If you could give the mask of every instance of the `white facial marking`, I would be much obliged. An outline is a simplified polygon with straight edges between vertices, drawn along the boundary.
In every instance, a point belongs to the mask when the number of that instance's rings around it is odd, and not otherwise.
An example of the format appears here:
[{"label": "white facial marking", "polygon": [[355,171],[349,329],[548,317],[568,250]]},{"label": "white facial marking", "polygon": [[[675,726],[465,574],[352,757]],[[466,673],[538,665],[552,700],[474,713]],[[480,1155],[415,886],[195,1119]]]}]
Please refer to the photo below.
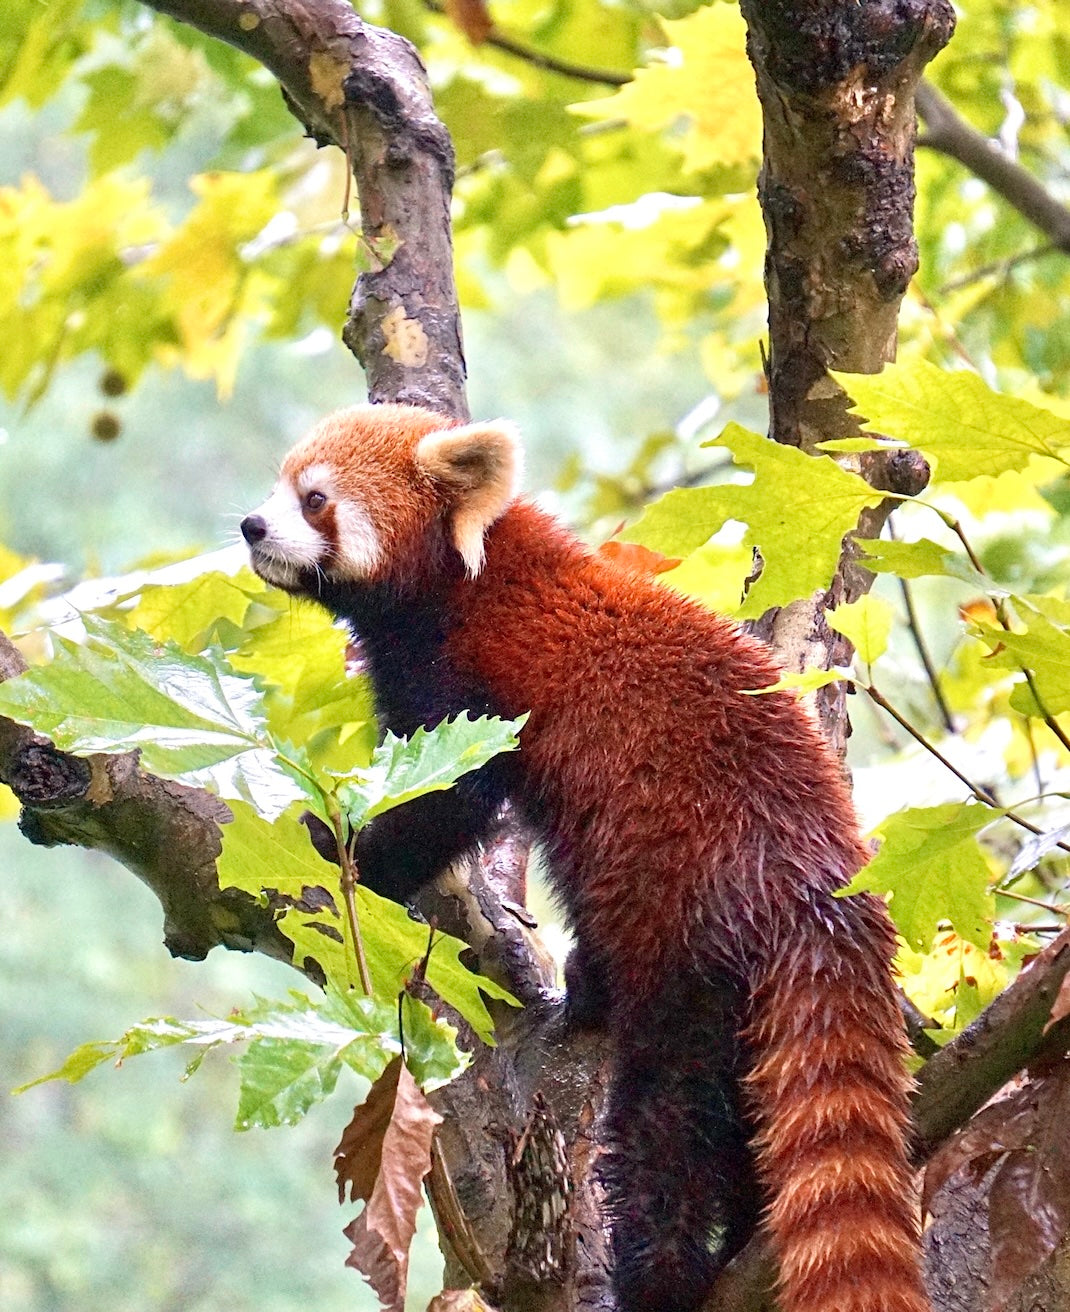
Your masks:
[{"label": "white facial marking", "polygon": [[295,585],[300,569],[314,567],[321,562],[325,546],[322,535],[307,522],[302,512],[302,498],[288,480],[281,480],[268,498],[254,513],[261,517],[267,525],[267,535],[250,550],[255,571],[270,582],[284,587]]},{"label": "white facial marking", "polygon": [[298,476],[297,483],[297,491],[302,498],[312,491],[320,491],[331,496],[332,480],[330,467],[324,464],[312,464],[303,469]]},{"label": "white facial marking", "polygon": [[[254,569],[268,581],[282,587],[295,587],[302,569],[316,568],[329,577],[361,580],[373,575],[384,555],[379,535],[366,509],[354,501],[337,497],[330,467],[322,463],[306,466],[293,480],[282,478],[266,502],[253,513],[263,518],[267,526],[267,535],[250,550]],[[314,491],[324,493],[333,507],[334,541],[330,541],[304,514],[304,501]]]},{"label": "white facial marking", "polygon": [[366,578],[373,574],[384,555],[379,535],[364,507],[352,501],[339,500],[335,509],[339,566],[337,572],[357,579]]}]

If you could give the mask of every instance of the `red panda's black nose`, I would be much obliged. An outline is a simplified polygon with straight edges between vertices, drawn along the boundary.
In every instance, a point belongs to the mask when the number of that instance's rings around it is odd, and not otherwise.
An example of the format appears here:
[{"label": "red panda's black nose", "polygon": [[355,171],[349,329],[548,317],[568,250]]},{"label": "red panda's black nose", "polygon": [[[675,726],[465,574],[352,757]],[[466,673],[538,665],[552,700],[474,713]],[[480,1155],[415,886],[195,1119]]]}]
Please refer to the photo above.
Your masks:
[{"label": "red panda's black nose", "polygon": [[249,545],[254,545],[264,539],[268,532],[268,525],[262,516],[255,514],[250,514],[241,521],[240,527],[243,537]]}]

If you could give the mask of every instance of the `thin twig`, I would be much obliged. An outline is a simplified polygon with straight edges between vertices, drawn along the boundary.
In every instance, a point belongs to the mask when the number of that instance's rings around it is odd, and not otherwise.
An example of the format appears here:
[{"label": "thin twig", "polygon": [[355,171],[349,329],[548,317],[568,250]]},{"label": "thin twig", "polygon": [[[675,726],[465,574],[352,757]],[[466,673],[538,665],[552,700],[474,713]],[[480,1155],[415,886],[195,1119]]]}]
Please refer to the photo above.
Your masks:
[{"label": "thin twig", "polygon": [[[927,647],[916,610],[913,603],[912,593],[906,578],[898,577],[909,629],[918,655],[926,674],[945,729],[949,734],[954,734],[956,730],[951,713],[939,683],[937,671]],[[891,539],[895,540],[896,536],[892,520],[888,520],[888,532]]]},{"label": "thin twig", "polygon": [[[1023,665],[1019,665],[1021,671],[1025,678],[1031,694],[1046,725],[1066,751],[1070,752],[1070,740],[1044,702],[1037,687],[1033,671]],[[1001,618],[1002,626],[1007,632],[1011,632],[1008,623],[1003,623]]]},{"label": "thin twig", "polygon": [[946,295],[966,288],[987,277],[998,275],[1003,279],[1019,265],[1041,259],[1054,253],[1063,253],[1058,245],[1051,243],[1045,243],[1004,259],[988,263],[943,284],[938,290],[940,295]]},{"label": "thin twig", "polygon": [[[946,757],[890,703],[884,697],[874,686],[860,683],[856,685],[861,687],[875,704],[882,709],[921,746],[932,755],[961,782],[977,800],[996,809],[1000,809],[998,801],[990,792],[975,784]],[[1026,822],[1029,829],[1039,835],[1042,831]]]},{"label": "thin twig", "polygon": [[358,879],[356,868],[342,826],[341,814],[332,809],[330,816],[341,872],[340,886],[347,914],[347,920],[353,942],[361,986],[365,995],[372,996],[373,989],[361,934],[355,896],[355,890]]},{"label": "thin twig", "polygon": [[1070,908],[1058,905],[1052,905],[1038,899],[1006,889],[1001,888],[996,890],[997,895],[1006,897],[1037,907],[1055,915],[1067,915]]},{"label": "thin twig", "polygon": [[[482,43],[519,58],[533,66],[578,80],[616,87],[624,86],[633,80],[632,74],[612,71],[571,63],[533,49],[499,32],[493,26]],[[446,15],[446,8],[442,0],[423,0],[425,8],[438,15]]]},{"label": "thin twig", "polygon": [[1029,747],[1033,775],[1037,793],[1041,794],[1046,790],[1041,772],[1039,753],[1037,748],[1032,721],[1028,715],[1022,715],[1021,719],[1023,724]]},{"label": "thin twig", "polygon": [[1001,151],[986,137],[962,119],[948,100],[930,83],[923,80],[916,90],[916,108],[925,125],[925,132],[919,136],[917,145],[937,151],[957,160],[1000,195],[1029,222],[1045,234],[1054,246],[1065,252],[1070,251],[1070,210],[1048,191],[1036,177]]},{"label": "thin twig", "polygon": [[909,628],[915,647],[928,679],[945,730],[950,734],[954,734],[956,730],[951,713],[939,683],[937,673],[921,631],[917,614],[913,602],[911,590],[906,579],[898,578]]},{"label": "thin twig", "polygon": [[[1008,819],[1037,836],[1042,836],[1044,831],[1013,810],[1004,809],[992,793],[974,783],[931,743],[898,711],[883,696],[874,686],[857,683],[875,704],[879,706],[915,740],[968,788],[972,795],[979,801],[999,811]],[[1070,845],[1060,842],[1057,846],[1070,853]]]}]

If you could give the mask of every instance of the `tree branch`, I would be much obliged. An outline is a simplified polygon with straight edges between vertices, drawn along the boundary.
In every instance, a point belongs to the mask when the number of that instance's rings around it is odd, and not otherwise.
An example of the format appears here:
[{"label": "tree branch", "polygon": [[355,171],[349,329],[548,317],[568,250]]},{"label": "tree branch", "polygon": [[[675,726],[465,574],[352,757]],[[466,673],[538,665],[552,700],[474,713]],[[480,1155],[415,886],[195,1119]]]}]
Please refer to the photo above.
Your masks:
[{"label": "tree branch", "polygon": [[1053,245],[1065,252],[1070,252],[1070,210],[1049,193],[1030,172],[1001,152],[996,145],[962,119],[951,104],[931,83],[923,81],[916,91],[917,109],[926,126],[917,144],[955,159],[984,181],[1032,224],[1049,237]]},{"label": "tree branch", "polygon": [[277,77],[291,109],[319,145],[335,144],[347,152],[357,185],[364,239],[382,257],[381,267],[359,277],[342,337],[364,366],[371,400],[415,403],[467,418],[459,312],[453,278],[449,201],[453,178],[453,152],[448,133],[434,114],[424,66],[412,44],[396,34],[363,22],[346,0],[142,0],[148,6],[249,53]]},{"label": "tree branch", "polygon": [[[769,361],[770,437],[812,453],[822,441],[851,434],[858,427],[844,390],[829,377],[829,369],[873,374],[894,357],[899,306],[918,262],[912,224],[914,116],[913,93],[924,67],[950,36],[954,15],[947,0],[925,0],[907,5],[741,0],[764,124],[763,161],[758,187],[767,232],[766,285],[769,302]],[[827,626],[825,611],[868,590],[873,577],[853,564],[851,545],[826,596],[798,602],[763,617],[755,630],[776,648],[788,670],[850,663],[851,645]],[[814,701],[826,735],[841,754],[846,749],[847,721],[844,685],[834,684],[820,690]],[[888,472],[920,491],[914,472],[889,469],[872,470],[874,486],[889,487]],[[889,502],[867,515],[864,536],[878,536]]]},{"label": "tree branch", "polygon": [[962,1126],[1006,1081],[1041,1054],[1064,1052],[1070,1044],[1070,1021],[1064,1020],[1047,1029],[1053,1004],[1070,969],[1070,930],[1064,930],[963,1032],[931,1058],[920,1071],[913,1111],[916,1132],[915,1151],[918,1160],[925,1160],[945,1138]]},{"label": "tree branch", "polygon": [[[229,809],[210,793],[157,778],[139,769],[136,753],[78,758],[56,750],[51,743],[12,721],[0,719],[0,780],[9,786],[23,807],[19,828],[30,841],[43,846],[72,845],[105,851],[135,873],[158,897],[164,912],[164,941],[171,955],[199,961],[215,946],[258,951],[289,963],[293,947],[279,932],[269,911],[236,889],[220,891],[215,866],[221,848],[219,826],[230,819]],[[27,668],[15,646],[0,632],[0,681],[18,674]]]}]

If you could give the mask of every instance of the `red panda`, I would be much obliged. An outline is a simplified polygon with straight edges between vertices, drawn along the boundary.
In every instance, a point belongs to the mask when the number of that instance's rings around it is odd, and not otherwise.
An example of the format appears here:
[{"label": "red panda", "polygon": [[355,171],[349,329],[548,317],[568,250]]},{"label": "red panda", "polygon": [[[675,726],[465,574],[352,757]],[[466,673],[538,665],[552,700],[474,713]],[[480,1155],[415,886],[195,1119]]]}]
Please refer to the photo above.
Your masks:
[{"label": "red panda", "polygon": [[928,1306],[919,1270],[919,1227],[906,1147],[907,1093],[904,1035],[891,970],[894,934],[882,902],[868,895],[833,896],[867,859],[838,762],[804,709],[788,694],[745,695],[779,677],[773,658],[758,641],[661,585],[593,556],[561,524],[515,496],[521,455],[508,423],[457,425],[422,408],[356,406],[326,418],[286,456],[275,491],[241,526],[257,574],[294,594],[314,598],[350,626],[363,644],[383,725],[402,735],[462,712],[512,717],[530,711],[519,752],[500,756],[454,786],[384,814],[359,835],[356,861],[368,887],[401,901],[492,830],[508,797],[538,833],[577,945],[565,973],[576,1022],[607,1024],[615,1040],[603,1173],[620,1312],[693,1312],[760,1220],[779,1259],[782,1312],[925,1312]]}]

